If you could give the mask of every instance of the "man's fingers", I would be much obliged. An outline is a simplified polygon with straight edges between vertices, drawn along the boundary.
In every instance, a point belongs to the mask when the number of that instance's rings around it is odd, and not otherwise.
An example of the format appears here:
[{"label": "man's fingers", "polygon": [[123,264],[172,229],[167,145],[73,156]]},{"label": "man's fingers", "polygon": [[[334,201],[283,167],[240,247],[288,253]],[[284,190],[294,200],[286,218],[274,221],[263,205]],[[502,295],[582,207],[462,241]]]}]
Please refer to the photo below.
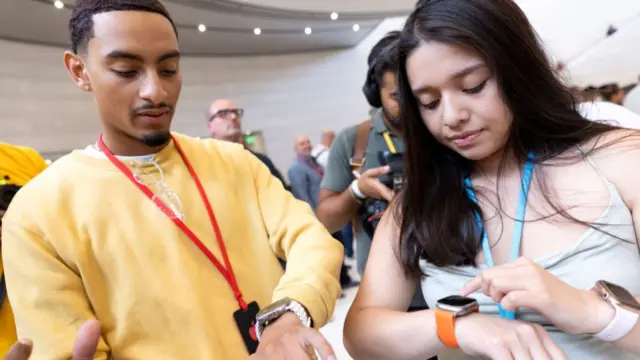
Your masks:
[{"label": "man's fingers", "polygon": [[13,345],[11,347],[8,352],[3,359],[6,360],[28,360],[31,354],[33,347],[33,345],[31,341],[27,339],[21,340]]},{"label": "man's fingers", "polygon": [[85,322],[78,332],[73,351],[73,360],[93,360],[95,354],[97,349],[101,334],[100,323],[96,320],[90,320]]},{"label": "man's fingers", "polygon": [[305,345],[304,347],[304,341],[301,342],[301,335],[299,334],[294,336],[289,333],[283,335],[280,339],[281,348],[284,352],[284,356],[280,357],[275,357],[272,359],[301,360],[305,360],[314,359],[315,355],[311,352],[310,353]]},{"label": "man's fingers", "polygon": [[393,200],[394,195],[393,191],[383,184],[382,183],[378,183],[377,185],[378,191],[383,199],[389,202]]},{"label": "man's fingers", "polygon": [[320,356],[321,360],[336,360],[335,352],[329,343],[324,336],[322,336],[319,332],[312,329],[308,329],[304,333],[304,342],[305,347],[310,345],[317,351]]}]

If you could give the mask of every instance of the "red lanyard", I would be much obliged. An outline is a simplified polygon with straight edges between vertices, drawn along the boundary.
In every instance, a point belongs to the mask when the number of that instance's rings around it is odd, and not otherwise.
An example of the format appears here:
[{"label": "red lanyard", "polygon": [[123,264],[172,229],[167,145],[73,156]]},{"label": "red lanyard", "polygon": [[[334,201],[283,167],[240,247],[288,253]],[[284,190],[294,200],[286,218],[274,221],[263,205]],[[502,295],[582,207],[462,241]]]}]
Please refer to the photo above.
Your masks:
[{"label": "red lanyard", "polygon": [[105,145],[100,134],[98,141],[99,148],[116,167],[151,200],[152,200],[159,209],[172,220],[176,225],[202,252],[214,265],[227,281],[232,289],[241,309],[247,311],[247,305],[240,290],[232,268],[220,230],[211,205],[199,179],[191,164],[176,139],[172,136],[175,146],[197,187],[208,214],[226,266],[222,265],[211,252],[191,230],[186,225],[182,220],[178,219],[164,202],[159,197],[155,197],[153,192],[144,184],[137,180],[135,176],[130,169],[125,166]]}]

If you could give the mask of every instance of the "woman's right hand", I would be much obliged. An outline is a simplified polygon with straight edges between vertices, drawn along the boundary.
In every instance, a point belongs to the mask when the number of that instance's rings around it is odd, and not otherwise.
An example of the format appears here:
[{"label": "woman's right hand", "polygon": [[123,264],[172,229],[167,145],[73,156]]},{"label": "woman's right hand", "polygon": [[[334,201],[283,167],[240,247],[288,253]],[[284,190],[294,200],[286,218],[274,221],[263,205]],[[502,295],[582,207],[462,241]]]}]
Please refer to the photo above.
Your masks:
[{"label": "woman's right hand", "polygon": [[547,332],[540,325],[514,320],[508,320],[498,317],[481,314],[473,314],[456,319],[456,336],[461,349],[466,353],[473,356],[482,356],[494,360],[568,360],[567,356],[552,340]]}]

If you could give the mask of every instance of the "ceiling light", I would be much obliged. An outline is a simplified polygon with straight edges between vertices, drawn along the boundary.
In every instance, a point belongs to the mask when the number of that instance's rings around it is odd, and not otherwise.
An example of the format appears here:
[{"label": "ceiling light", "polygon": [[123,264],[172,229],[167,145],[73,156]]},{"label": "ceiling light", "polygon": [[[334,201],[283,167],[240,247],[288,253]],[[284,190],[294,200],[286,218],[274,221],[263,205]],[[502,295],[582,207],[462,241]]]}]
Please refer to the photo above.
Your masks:
[{"label": "ceiling light", "polygon": [[54,6],[58,9],[60,9],[64,8],[64,3],[62,1],[58,0],[57,0],[54,2]]},{"label": "ceiling light", "polygon": [[354,24],[352,28],[354,32],[355,30],[356,32],[360,30],[360,25],[358,24]]},{"label": "ceiling light", "polygon": [[254,32],[255,35],[260,35],[261,33],[261,29],[259,28],[255,28],[253,32]]},{"label": "ceiling light", "polygon": [[331,20],[337,20],[339,16],[338,13],[334,12],[332,12],[330,16]]},{"label": "ceiling light", "polygon": [[200,24],[199,26],[198,24],[198,30],[201,32],[205,32],[206,30],[206,26],[204,24]]},{"label": "ceiling light", "polygon": [[310,27],[306,27],[304,31],[306,33],[304,34],[310,35],[312,33],[312,29]]}]

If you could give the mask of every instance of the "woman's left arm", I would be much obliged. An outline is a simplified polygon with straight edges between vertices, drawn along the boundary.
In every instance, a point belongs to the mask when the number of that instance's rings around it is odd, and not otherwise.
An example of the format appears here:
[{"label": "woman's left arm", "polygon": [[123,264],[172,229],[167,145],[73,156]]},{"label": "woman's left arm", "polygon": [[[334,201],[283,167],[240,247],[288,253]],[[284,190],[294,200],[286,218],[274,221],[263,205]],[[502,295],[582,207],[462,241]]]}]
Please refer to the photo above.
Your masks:
[{"label": "woman's left arm", "polygon": [[[635,185],[633,193],[627,192],[631,198],[629,199],[628,203],[631,209],[635,232],[639,250],[640,252],[640,190]],[[629,350],[636,354],[640,354],[640,321],[638,321],[633,329],[623,338],[616,342],[616,344]],[[632,294],[635,296],[636,300],[640,302],[640,294]],[[638,177],[633,176],[637,181]],[[640,177],[640,171],[636,171],[639,173]]]}]

